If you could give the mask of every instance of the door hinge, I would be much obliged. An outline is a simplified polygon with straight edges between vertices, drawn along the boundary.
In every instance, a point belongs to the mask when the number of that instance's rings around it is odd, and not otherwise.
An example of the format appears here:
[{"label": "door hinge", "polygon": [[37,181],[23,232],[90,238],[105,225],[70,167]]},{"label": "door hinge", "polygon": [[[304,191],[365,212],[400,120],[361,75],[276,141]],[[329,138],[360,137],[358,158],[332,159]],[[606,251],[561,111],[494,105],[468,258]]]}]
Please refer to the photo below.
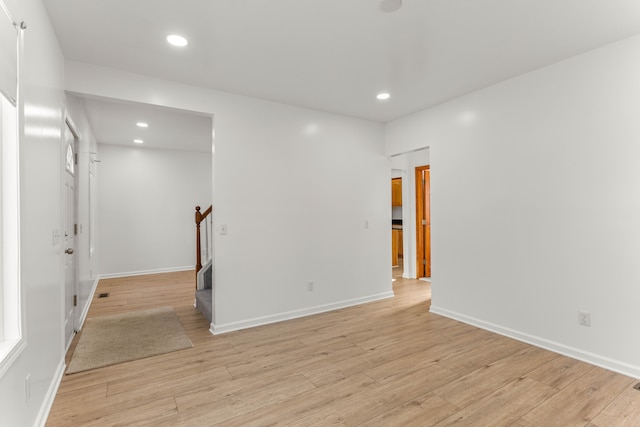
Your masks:
[{"label": "door hinge", "polygon": [[74,224],[74,235],[77,235],[78,233],[78,224]]},{"label": "door hinge", "polygon": [[426,265],[426,259],[423,259],[423,265]]},{"label": "door hinge", "polygon": [[77,295],[74,295],[73,298],[73,305],[74,307],[77,306]]},{"label": "door hinge", "polygon": [[427,225],[426,219],[422,219],[422,224],[423,226]]},{"label": "door hinge", "polygon": [[77,165],[78,163],[78,154],[76,153],[74,153],[74,164]]}]

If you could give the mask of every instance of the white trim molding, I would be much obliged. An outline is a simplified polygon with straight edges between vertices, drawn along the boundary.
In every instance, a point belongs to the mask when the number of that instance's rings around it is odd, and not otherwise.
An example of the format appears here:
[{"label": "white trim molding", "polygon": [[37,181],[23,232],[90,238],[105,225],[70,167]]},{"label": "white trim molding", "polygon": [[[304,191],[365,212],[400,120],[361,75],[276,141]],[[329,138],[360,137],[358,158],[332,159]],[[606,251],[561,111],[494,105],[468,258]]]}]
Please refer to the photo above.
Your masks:
[{"label": "white trim molding", "polygon": [[535,336],[471,317],[432,305],[429,312],[439,315],[471,325],[504,336],[511,338],[578,360],[634,378],[640,378],[640,366],[632,365],[600,355],[588,352],[556,342],[548,340]]},{"label": "white trim molding", "polygon": [[182,267],[175,267],[147,270],[127,272],[100,274],[98,275],[98,279],[117,278],[135,276],[144,275],[159,274],[164,273],[184,271],[195,270],[195,266],[184,266]]},{"label": "white trim molding", "polygon": [[363,304],[394,297],[394,293],[391,291],[364,297],[341,301],[333,303],[280,313],[223,324],[217,324],[211,323],[210,328],[210,332],[215,335],[231,332],[235,331],[299,318]]},{"label": "white trim molding", "polygon": [[91,306],[91,301],[92,303],[99,282],[99,278],[96,278],[92,287],[88,301],[88,302],[85,306],[82,313],[81,313],[78,324],[78,330],[79,332],[82,328],[88,314],[88,312]]},{"label": "white trim molding", "polygon": [[18,357],[26,347],[26,341],[24,337],[19,338],[21,339],[15,340],[10,340],[0,341],[0,378],[2,378],[12,364]]},{"label": "white trim molding", "polygon": [[42,405],[38,413],[34,426],[43,427],[45,426],[47,419],[54,402],[55,398],[63,377],[66,367],[63,357],[57,368],[52,381],[46,394]]}]

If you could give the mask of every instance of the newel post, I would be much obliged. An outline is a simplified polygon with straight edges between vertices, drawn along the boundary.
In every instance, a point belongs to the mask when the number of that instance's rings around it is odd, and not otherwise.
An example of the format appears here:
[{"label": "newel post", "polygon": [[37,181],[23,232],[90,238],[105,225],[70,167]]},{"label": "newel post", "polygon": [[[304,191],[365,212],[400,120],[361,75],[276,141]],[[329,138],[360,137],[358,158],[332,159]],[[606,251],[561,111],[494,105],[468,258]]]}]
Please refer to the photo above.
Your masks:
[{"label": "newel post", "polygon": [[196,275],[202,267],[201,260],[201,247],[200,224],[202,220],[201,207],[196,205],[195,211],[196,210],[195,214],[196,230]]}]

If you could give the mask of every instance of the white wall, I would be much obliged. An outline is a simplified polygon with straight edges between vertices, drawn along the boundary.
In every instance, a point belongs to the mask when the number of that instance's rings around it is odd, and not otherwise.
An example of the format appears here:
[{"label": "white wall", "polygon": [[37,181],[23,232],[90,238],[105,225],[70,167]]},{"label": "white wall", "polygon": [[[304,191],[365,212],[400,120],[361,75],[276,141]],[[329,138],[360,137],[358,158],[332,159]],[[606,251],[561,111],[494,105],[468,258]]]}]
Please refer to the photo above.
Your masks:
[{"label": "white wall", "polygon": [[98,165],[100,176],[98,184],[98,251],[101,255],[99,271],[101,276],[117,276],[195,268],[195,206],[200,205],[204,211],[211,203],[211,182],[212,166],[210,153],[201,153],[99,144],[98,148],[101,161]]},{"label": "white wall", "polygon": [[395,220],[402,220],[403,207],[401,206],[392,206],[392,219]]},{"label": "white wall", "polygon": [[[383,153],[382,133],[379,125],[318,112],[283,106],[264,107],[252,106],[243,114],[233,115],[237,122],[231,139],[227,142],[221,136],[223,131],[217,128],[215,205],[217,224],[228,224],[228,235],[216,238],[216,331],[223,331],[323,309],[367,300],[390,291],[391,268],[388,259],[390,213],[389,164]],[[308,281],[314,281],[314,291],[308,292]],[[313,132],[308,131],[310,124],[318,129]]]},{"label": "white wall", "polygon": [[[391,292],[390,239],[389,227],[390,221],[389,161],[383,152],[383,128],[380,124],[213,91],[85,64],[68,61],[66,65],[66,88],[73,92],[172,107],[215,115],[214,194],[214,222],[228,225],[228,235],[215,238],[215,307],[214,330],[221,332],[390,296]],[[315,291],[307,291],[308,281],[314,281]],[[107,181],[101,172],[100,182]]]},{"label": "white wall", "polygon": [[[637,303],[640,299],[640,271],[636,265],[640,247],[640,167],[640,128],[637,123],[640,106],[640,40],[637,36],[482,90],[389,124],[386,130],[389,155],[429,145],[431,164],[432,253],[433,267],[433,311],[574,356],[639,378],[640,374],[640,342],[635,339],[640,319]],[[577,322],[578,309],[591,312],[592,327],[579,326]]]},{"label": "white wall", "polygon": [[[63,90],[63,59],[44,7],[39,0],[4,0],[15,20],[25,22],[28,27],[25,33],[21,80],[21,98],[19,106],[20,123],[21,233],[21,274],[24,302],[25,333],[27,345],[19,357],[0,380],[0,426],[30,426],[44,421],[44,413],[52,401],[64,365],[63,290],[63,247],[53,239],[54,230],[62,230],[62,134],[64,95]],[[31,397],[27,400],[25,394],[25,378],[31,377]]]}]

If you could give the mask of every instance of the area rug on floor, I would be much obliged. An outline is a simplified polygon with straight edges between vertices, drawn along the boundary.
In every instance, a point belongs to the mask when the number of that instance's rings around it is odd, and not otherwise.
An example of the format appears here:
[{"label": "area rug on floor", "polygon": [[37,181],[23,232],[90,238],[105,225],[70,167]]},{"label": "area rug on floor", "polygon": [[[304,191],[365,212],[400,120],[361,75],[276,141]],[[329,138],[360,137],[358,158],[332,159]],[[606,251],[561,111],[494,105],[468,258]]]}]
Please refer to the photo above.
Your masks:
[{"label": "area rug on floor", "polygon": [[172,307],[163,307],[159,308],[125,313],[87,319],[84,326],[79,340],[66,373],[70,374],[115,364],[167,353],[192,347],[192,344]]}]

